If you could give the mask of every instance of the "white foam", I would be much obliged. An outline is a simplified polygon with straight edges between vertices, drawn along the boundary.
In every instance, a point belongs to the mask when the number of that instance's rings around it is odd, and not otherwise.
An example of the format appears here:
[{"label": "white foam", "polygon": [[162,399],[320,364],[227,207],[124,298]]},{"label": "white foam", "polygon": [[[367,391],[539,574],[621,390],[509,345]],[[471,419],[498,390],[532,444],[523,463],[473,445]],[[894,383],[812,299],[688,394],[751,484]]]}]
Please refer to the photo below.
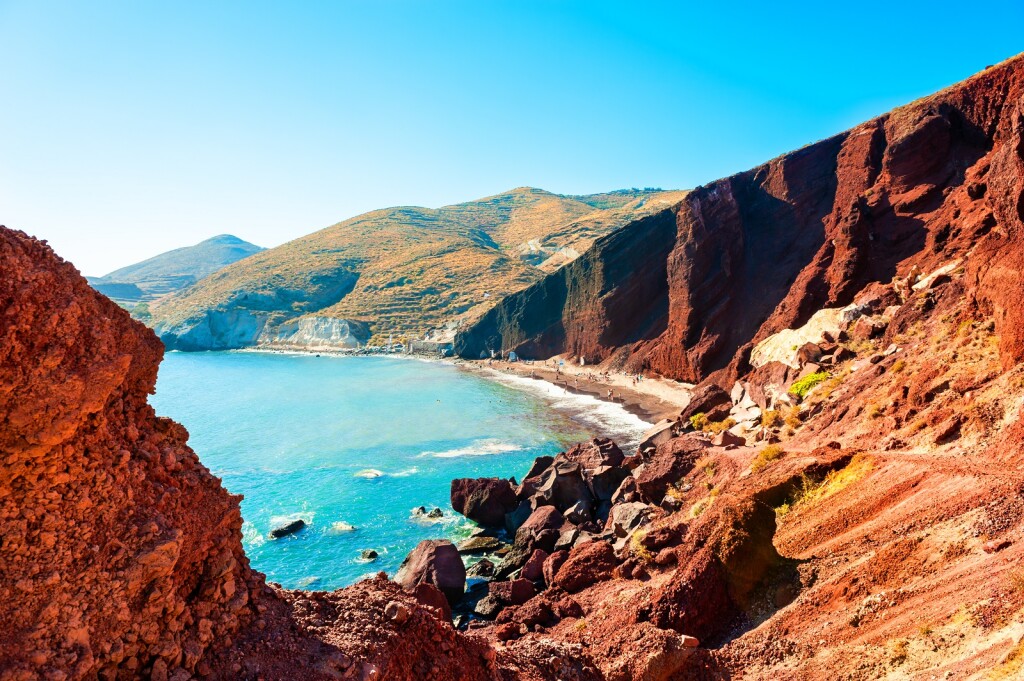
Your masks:
[{"label": "white foam", "polygon": [[375,469],[363,469],[353,474],[355,477],[367,479],[373,479],[381,477],[385,475],[382,471]]},{"label": "white foam", "polygon": [[307,526],[312,524],[316,512],[304,510],[284,515],[275,515],[270,517],[270,521],[271,529],[298,520],[303,520]]},{"label": "white foam", "polygon": [[337,521],[332,522],[327,532],[329,534],[341,534],[356,531],[357,528],[349,523],[344,521]]},{"label": "white foam", "polygon": [[483,456],[506,453],[521,450],[522,446],[517,444],[496,439],[480,439],[467,446],[444,451],[430,451],[422,452],[418,457],[454,458],[468,456]]},{"label": "white foam", "polygon": [[575,420],[593,429],[596,433],[610,437],[625,449],[635,447],[644,433],[653,425],[626,409],[622,405],[601,400],[592,395],[569,392],[559,386],[543,380],[488,369],[484,369],[488,377],[506,385],[540,397],[555,409],[566,412]]}]

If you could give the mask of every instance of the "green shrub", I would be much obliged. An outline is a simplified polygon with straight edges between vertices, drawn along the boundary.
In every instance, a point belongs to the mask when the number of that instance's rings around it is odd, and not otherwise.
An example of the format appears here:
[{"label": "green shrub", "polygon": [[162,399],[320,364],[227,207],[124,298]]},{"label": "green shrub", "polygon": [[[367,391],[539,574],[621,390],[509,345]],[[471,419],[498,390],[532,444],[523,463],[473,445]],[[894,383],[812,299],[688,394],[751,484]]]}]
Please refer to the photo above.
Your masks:
[{"label": "green shrub", "polygon": [[795,382],[790,388],[788,392],[802,400],[814,387],[826,380],[831,376],[828,372],[821,371],[809,375]]},{"label": "green shrub", "polygon": [[689,420],[692,426],[696,430],[703,430],[707,426],[708,422],[706,414],[701,412],[691,416]]},{"label": "green shrub", "polygon": [[708,423],[703,427],[704,432],[716,435],[736,425],[736,421],[730,417],[722,421]]}]

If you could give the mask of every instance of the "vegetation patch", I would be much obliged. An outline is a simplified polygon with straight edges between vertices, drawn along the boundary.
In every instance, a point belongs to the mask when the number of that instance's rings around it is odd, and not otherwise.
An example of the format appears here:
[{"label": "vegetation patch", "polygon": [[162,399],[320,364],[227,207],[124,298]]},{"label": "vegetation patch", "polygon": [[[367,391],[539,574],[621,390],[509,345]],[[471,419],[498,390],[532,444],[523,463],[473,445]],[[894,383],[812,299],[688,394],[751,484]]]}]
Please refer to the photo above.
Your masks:
[{"label": "vegetation patch", "polygon": [[777,519],[783,518],[789,513],[799,507],[813,505],[840,492],[851,484],[863,478],[873,469],[874,465],[870,457],[862,454],[856,454],[851,460],[849,464],[840,470],[830,472],[822,480],[815,480],[805,474],[801,476],[801,484],[790,497],[787,501],[775,509]]},{"label": "vegetation patch", "polygon": [[795,382],[790,388],[788,392],[802,400],[814,388],[831,377],[828,372],[820,371],[811,374]]},{"label": "vegetation patch", "polygon": [[689,419],[691,426],[696,430],[703,430],[707,426],[708,422],[707,416],[704,412],[700,412],[691,416]]},{"label": "vegetation patch", "polygon": [[654,562],[655,556],[650,550],[643,545],[643,539],[647,536],[647,531],[635,531],[630,540],[630,549],[632,554],[644,562],[649,564]]},{"label": "vegetation patch", "polygon": [[783,457],[786,453],[781,446],[774,444],[765,447],[758,452],[751,464],[751,472],[756,473],[763,469],[773,462]]},{"label": "vegetation patch", "polygon": [[728,418],[718,422],[707,423],[703,429],[705,432],[716,435],[736,425],[736,421],[732,418]]},{"label": "vegetation patch", "polygon": [[776,410],[767,410],[762,413],[761,418],[761,424],[763,427],[770,428],[781,426],[784,420],[780,411]]}]

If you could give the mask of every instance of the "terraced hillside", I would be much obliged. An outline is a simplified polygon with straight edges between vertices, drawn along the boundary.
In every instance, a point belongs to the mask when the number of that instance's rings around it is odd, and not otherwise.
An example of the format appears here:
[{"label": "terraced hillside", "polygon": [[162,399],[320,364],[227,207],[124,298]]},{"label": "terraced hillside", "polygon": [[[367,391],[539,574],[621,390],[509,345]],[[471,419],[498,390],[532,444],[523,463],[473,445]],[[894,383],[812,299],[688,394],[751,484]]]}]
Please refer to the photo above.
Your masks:
[{"label": "terraced hillside", "polygon": [[531,284],[573,260],[597,239],[632,221],[678,203],[686,193],[655,190],[627,190],[587,196],[563,196],[533,188],[519,188],[502,194],[442,208],[396,207],[367,213],[249,257],[154,305],[152,324],[168,347],[189,350],[241,347],[261,343],[313,346],[322,345],[346,346],[389,337],[420,337],[428,332],[443,333],[482,315],[500,299]]}]

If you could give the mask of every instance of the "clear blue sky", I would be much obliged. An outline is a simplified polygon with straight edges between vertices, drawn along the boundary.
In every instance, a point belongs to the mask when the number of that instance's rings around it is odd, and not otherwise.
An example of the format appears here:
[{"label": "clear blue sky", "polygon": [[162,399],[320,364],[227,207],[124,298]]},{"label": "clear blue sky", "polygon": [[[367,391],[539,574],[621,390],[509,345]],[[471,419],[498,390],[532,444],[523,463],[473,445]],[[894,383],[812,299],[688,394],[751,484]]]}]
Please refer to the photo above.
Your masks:
[{"label": "clear blue sky", "polygon": [[367,210],[398,204],[440,206],[530,184],[560,193],[584,193],[631,186],[689,187],[742,170],[959,80],[1024,49],[1024,4],[1018,0],[975,7],[959,2],[758,3],[530,2],[526,0],[329,2],[0,2],[0,222],[47,239],[86,274],[97,274],[225,231],[269,247]]}]

